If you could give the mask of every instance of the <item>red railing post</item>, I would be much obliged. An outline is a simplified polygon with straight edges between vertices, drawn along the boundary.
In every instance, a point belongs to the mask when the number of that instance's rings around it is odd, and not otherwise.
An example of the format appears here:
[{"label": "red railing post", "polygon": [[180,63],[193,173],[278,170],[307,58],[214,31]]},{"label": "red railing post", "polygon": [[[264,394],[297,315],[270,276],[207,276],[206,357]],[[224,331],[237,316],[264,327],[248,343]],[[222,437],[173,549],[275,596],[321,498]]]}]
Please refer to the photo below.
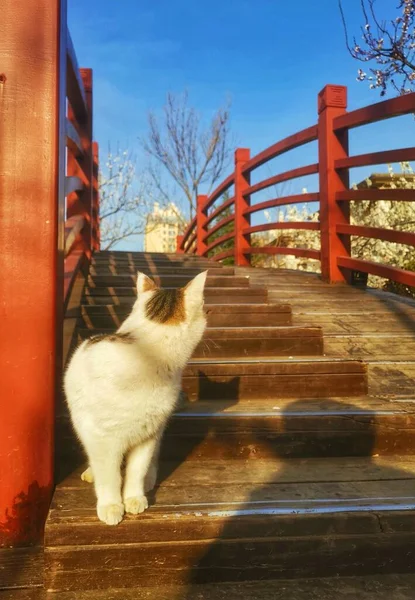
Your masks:
[{"label": "red railing post", "polygon": [[93,200],[92,209],[92,231],[93,251],[99,251],[100,247],[100,233],[99,210],[99,148],[97,142],[93,142],[93,168],[92,195],[93,193],[92,202]]},{"label": "red railing post", "polygon": [[350,224],[350,211],[349,202],[336,202],[336,193],[349,189],[349,178],[347,169],[340,170],[335,168],[335,161],[348,157],[348,129],[336,133],[333,128],[333,122],[335,118],[346,113],[347,101],[347,88],[343,86],[328,85],[318,94],[318,111],[319,115],[318,124],[319,184],[320,208],[321,248],[321,266],[322,278],[330,283],[349,281],[349,274],[343,271],[338,267],[337,260],[338,256],[350,256],[350,236],[336,234],[336,224]]},{"label": "red railing post", "polygon": [[245,215],[243,211],[250,206],[250,197],[244,195],[245,190],[250,186],[250,175],[243,175],[243,169],[246,163],[250,158],[250,149],[244,148],[238,148],[235,152],[235,180],[234,184],[235,212],[235,265],[242,266],[246,266],[250,265],[250,255],[244,254],[245,250],[249,249],[250,245],[250,235],[243,234],[243,230],[250,226],[250,215]]},{"label": "red railing post", "polygon": [[184,239],[184,235],[177,235],[176,238],[176,252],[180,254],[184,253],[184,251],[181,247],[183,239]]},{"label": "red railing post", "polygon": [[203,238],[207,231],[206,226],[207,217],[207,213],[204,207],[205,207],[207,200],[207,195],[198,195],[197,198],[196,225],[196,232],[197,236],[196,243],[196,254],[201,256],[205,253],[207,245],[203,240]]},{"label": "red railing post", "polygon": [[2,4],[2,32],[0,38],[1,69],[5,76],[0,85],[0,194],[1,198],[0,241],[1,270],[0,274],[1,322],[0,347],[1,415],[0,422],[0,547],[40,543],[53,487],[54,405],[61,358],[63,289],[64,219],[66,48],[66,2],[62,0],[4,0]]}]

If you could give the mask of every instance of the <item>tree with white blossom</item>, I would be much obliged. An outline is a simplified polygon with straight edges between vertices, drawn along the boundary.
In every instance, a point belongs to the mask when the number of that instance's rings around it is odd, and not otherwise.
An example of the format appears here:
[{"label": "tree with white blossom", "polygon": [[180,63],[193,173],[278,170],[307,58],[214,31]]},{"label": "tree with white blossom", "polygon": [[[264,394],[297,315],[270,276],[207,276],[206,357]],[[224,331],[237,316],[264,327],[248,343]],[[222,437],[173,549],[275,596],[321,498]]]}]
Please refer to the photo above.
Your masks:
[{"label": "tree with white blossom", "polygon": [[413,91],[415,82],[415,0],[399,0],[393,9],[398,11],[398,15],[387,18],[381,18],[377,9],[375,0],[360,0],[362,14],[361,37],[359,42],[354,35],[350,41],[342,0],[338,0],[342,20],[345,33],[347,47],[352,57],[357,60],[368,65],[367,71],[363,68],[359,68],[357,80],[362,81],[368,81],[370,89],[379,89],[381,97],[385,95],[389,85],[401,95]]},{"label": "tree with white blossom", "polygon": [[137,171],[135,156],[129,151],[117,149],[115,153],[109,149],[106,158],[99,171],[99,187],[100,207],[99,211],[101,244],[101,249],[106,250],[112,248],[119,242],[144,233],[146,226],[146,218],[155,200],[160,201],[159,197],[155,196],[154,185],[148,175]]},{"label": "tree with white blossom", "polygon": [[[404,231],[415,231],[415,202],[391,201],[387,200],[375,201],[368,201],[351,202],[351,224]],[[363,259],[411,270],[415,270],[414,247],[371,238],[352,236],[352,257]],[[253,244],[258,246],[269,245],[311,249],[320,249],[320,235],[319,231],[301,230],[275,230],[253,236]],[[255,256],[255,264],[259,266],[295,269],[314,272],[319,272],[319,261],[300,257],[283,255],[267,256]],[[263,211],[267,222],[283,221],[287,222],[310,221],[319,221],[319,212],[310,213],[307,206],[300,207],[294,205],[289,207],[277,217],[269,211]],[[391,165],[388,165],[389,180],[385,181],[384,187],[391,189],[415,189],[415,173],[408,162],[400,163],[401,172],[397,175]],[[389,289],[410,292],[405,286],[397,286],[380,278],[369,276],[369,284],[376,287],[385,287]],[[367,178],[364,185],[368,188],[372,187],[372,178]],[[357,189],[357,185],[353,184],[353,189]]]}]

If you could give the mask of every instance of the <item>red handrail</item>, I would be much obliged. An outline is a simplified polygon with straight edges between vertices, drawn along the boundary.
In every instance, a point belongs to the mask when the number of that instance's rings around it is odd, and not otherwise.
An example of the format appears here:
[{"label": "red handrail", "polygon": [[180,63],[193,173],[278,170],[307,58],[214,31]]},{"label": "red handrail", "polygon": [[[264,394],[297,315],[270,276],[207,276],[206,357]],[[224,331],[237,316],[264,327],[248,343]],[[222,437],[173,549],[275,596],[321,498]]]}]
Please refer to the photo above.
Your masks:
[{"label": "red handrail", "polygon": [[[214,248],[219,251],[212,258],[219,260],[233,256],[236,265],[248,265],[252,254],[287,254],[320,260],[322,276],[328,282],[350,282],[353,270],[358,270],[387,278],[414,286],[414,274],[399,268],[351,258],[351,236],[365,237],[415,246],[415,233],[350,224],[350,202],[389,200],[406,202],[414,201],[414,189],[349,189],[349,168],[415,160],[415,147],[395,149],[350,156],[348,150],[348,130],[390,118],[415,112],[415,93],[384,101],[350,112],[346,111],[347,89],[342,86],[327,85],[318,96],[318,123],[277,142],[251,158],[247,149],[236,150],[234,172],[226,178],[208,198],[199,198],[197,216],[189,226],[188,235],[192,234],[193,250],[203,256],[210,256]],[[250,176],[259,167],[280,155],[316,139],[318,144],[318,163],[294,168],[251,184]],[[252,246],[251,234],[282,229],[306,229],[320,232],[321,250],[307,248],[279,247],[272,244]],[[287,221],[251,226],[250,215],[275,207],[312,202],[319,203],[319,221],[291,222]],[[258,202],[253,202],[255,194],[279,183],[318,173],[319,188],[316,192],[280,197]],[[220,201],[224,193],[234,183],[235,189],[233,197]],[[233,205],[234,212],[217,221],[217,217]],[[234,248],[221,249],[221,245],[234,238]],[[210,245],[205,244],[212,234],[219,235]],[[181,241],[181,250],[187,251],[190,246]],[[213,205],[214,209],[208,216],[208,211]],[[232,233],[226,231],[231,227]]]}]

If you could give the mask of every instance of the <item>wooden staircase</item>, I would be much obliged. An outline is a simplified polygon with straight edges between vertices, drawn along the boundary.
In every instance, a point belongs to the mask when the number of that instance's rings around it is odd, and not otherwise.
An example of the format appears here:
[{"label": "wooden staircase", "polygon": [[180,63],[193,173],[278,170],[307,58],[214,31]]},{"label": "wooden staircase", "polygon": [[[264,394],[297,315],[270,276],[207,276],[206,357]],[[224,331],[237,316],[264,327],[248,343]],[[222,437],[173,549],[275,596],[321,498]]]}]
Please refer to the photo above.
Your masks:
[{"label": "wooden staircase", "polygon": [[[83,598],[89,591],[114,590],[114,598],[234,598],[281,598],[279,580],[383,575],[413,571],[415,562],[415,458],[412,454],[415,436],[414,408],[407,400],[393,407],[387,397],[368,395],[367,365],[360,360],[333,358],[324,354],[324,331],[313,323],[296,325],[289,303],[269,302],[267,286],[251,286],[246,271],[230,268],[193,256],[102,252],[94,256],[78,317],[77,339],[116,329],[130,310],[135,297],[134,279],[137,269],[148,274],[165,287],[180,287],[197,273],[209,267],[205,301],[208,318],[208,331],[183,375],[183,399],[164,437],[158,485],[150,497],[151,508],[139,517],[127,516],[118,527],[106,527],[96,518],[93,488],[81,480],[82,456],[63,407],[58,419],[58,484],[45,530],[46,591],[61,598]],[[201,595],[188,596],[186,590],[197,584]]]}]

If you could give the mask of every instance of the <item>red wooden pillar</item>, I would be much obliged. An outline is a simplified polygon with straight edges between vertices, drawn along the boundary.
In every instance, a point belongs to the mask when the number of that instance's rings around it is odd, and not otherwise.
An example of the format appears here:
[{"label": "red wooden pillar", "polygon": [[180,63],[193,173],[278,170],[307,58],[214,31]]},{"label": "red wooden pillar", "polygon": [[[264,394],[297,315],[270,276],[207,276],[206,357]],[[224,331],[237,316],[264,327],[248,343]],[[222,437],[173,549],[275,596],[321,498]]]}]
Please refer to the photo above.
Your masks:
[{"label": "red wooden pillar", "polygon": [[182,235],[177,235],[176,238],[176,252],[180,254],[184,253],[184,251],[181,247],[183,240],[184,236]]},{"label": "red wooden pillar", "polygon": [[97,142],[93,142],[93,166],[92,197],[92,229],[93,251],[99,251],[100,247],[100,232],[99,209],[99,148]]},{"label": "red wooden pillar", "polygon": [[0,37],[0,65],[4,77],[0,87],[0,318],[1,322],[0,349],[1,412],[0,427],[0,545],[23,545],[41,541],[53,485],[53,441],[55,388],[60,365],[61,351],[63,272],[63,237],[65,150],[66,39],[66,2],[62,0],[2,0],[2,33]]},{"label": "red wooden pillar", "polygon": [[198,195],[197,198],[196,225],[196,231],[197,235],[196,244],[196,254],[201,256],[205,253],[207,245],[203,240],[203,238],[207,231],[206,226],[207,216],[207,212],[204,208],[207,201],[207,195]]},{"label": "red wooden pillar", "polygon": [[322,278],[330,283],[349,281],[349,274],[341,270],[337,265],[337,256],[350,256],[350,236],[339,235],[336,231],[336,224],[350,224],[350,206],[348,202],[336,202],[336,193],[349,188],[349,179],[348,170],[335,168],[335,161],[348,156],[348,130],[335,132],[333,128],[333,122],[336,117],[345,113],[347,105],[347,88],[343,86],[327,85],[320,93],[318,97],[318,110],[319,178],[321,241],[321,264]]},{"label": "red wooden pillar", "polygon": [[243,234],[243,230],[250,226],[250,215],[245,215],[243,211],[250,206],[250,196],[245,196],[245,191],[250,185],[250,175],[244,175],[243,168],[250,158],[250,150],[246,148],[238,148],[235,152],[235,182],[234,186],[235,208],[235,265],[242,266],[246,266],[250,265],[250,255],[244,254],[245,250],[249,249],[250,245],[250,235]]}]

